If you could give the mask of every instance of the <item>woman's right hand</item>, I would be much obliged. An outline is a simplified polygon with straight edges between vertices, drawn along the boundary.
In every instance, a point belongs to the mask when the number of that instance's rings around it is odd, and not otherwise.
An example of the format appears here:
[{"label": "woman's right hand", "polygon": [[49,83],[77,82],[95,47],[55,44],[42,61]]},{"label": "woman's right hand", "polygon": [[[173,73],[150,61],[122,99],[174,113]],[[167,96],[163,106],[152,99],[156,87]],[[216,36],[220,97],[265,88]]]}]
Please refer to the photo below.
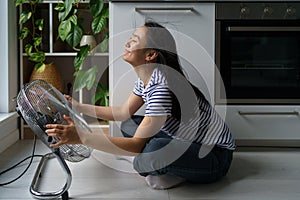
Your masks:
[{"label": "woman's right hand", "polygon": [[76,108],[79,104],[78,101],[75,100],[69,95],[64,94],[64,96],[72,105],[72,106]]},{"label": "woman's right hand", "polygon": [[73,100],[71,96],[69,95],[64,94],[64,97],[71,103],[72,103],[72,99]]}]

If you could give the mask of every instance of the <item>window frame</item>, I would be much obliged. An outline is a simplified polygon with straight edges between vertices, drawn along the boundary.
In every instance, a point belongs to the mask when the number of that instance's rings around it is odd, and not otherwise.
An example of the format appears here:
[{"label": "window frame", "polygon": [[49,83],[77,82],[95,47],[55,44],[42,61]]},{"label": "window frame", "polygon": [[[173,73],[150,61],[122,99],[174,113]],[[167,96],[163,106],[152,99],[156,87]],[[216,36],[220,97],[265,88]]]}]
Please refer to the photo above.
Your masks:
[{"label": "window frame", "polygon": [[3,17],[0,18],[0,42],[1,46],[0,51],[0,62],[1,64],[0,68],[2,69],[0,75],[0,92],[2,96],[0,99],[0,113],[7,113],[14,112],[16,104],[13,99],[17,94],[19,87],[19,66],[18,68],[19,58],[18,42],[17,29],[18,31],[16,20],[17,22],[17,10],[14,5],[14,1],[9,0],[0,1],[0,11]]},{"label": "window frame", "polygon": [[14,0],[0,0],[0,10],[1,14],[0,23],[0,70],[0,96],[1,94],[0,103],[0,153],[6,149],[20,139],[19,123],[19,117],[15,110],[16,110],[16,102],[12,100],[18,93],[20,84],[19,83],[19,71],[20,55],[18,39],[17,10],[14,4]]}]

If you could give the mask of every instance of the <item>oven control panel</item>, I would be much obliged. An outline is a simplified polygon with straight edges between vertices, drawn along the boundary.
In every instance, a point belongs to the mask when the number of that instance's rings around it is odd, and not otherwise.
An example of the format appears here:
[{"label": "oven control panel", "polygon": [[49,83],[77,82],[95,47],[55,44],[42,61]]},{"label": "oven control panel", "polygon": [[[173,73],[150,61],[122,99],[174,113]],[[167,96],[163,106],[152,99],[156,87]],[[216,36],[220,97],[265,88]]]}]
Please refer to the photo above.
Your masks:
[{"label": "oven control panel", "polygon": [[300,3],[290,2],[292,3],[285,3],[281,2],[273,3],[260,3],[245,2],[241,3],[216,3],[216,19],[277,19],[275,20],[282,19],[300,19]]}]

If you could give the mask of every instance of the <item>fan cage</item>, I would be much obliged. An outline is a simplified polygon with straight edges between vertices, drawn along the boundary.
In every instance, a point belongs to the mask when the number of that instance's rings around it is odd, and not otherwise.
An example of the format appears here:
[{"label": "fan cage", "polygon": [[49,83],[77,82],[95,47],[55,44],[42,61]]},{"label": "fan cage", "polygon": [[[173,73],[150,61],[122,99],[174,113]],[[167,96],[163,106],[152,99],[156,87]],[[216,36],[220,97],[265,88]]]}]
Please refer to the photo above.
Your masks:
[{"label": "fan cage", "polygon": [[[28,125],[39,138],[50,148],[50,142],[56,142],[60,139],[56,138],[53,138],[50,140],[45,132],[46,128],[45,129],[46,124],[67,124],[63,117],[64,113],[74,119],[74,111],[70,113],[70,111],[66,105],[67,101],[63,95],[59,91],[46,81],[42,80],[35,80],[23,86],[17,97],[17,101],[18,109],[24,119]],[[67,144],[59,146],[59,149],[61,154],[64,159],[73,162],[78,162],[90,156],[92,149],[84,145],[80,144]],[[81,122],[85,120],[80,116],[75,116],[80,119]],[[76,123],[76,125],[83,125],[80,123]]]}]

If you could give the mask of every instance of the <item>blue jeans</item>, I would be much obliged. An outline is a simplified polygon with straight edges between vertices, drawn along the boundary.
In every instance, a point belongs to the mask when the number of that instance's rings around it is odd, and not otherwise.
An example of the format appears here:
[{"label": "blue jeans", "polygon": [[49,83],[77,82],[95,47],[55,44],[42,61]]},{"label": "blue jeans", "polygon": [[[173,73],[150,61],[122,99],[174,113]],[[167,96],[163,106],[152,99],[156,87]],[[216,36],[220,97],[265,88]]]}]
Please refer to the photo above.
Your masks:
[{"label": "blue jeans", "polygon": [[[188,181],[200,183],[209,183],[214,182],[226,175],[231,164],[233,151],[215,146],[203,157],[199,157],[199,152],[202,145],[195,143],[189,143],[172,138],[162,131],[161,131],[148,141],[143,150],[139,155],[135,157],[133,164],[134,168],[141,176],[154,175],[161,175],[165,174],[174,175],[184,178]],[[134,116],[121,124],[121,131],[125,137],[132,137],[134,134],[137,128],[143,119],[143,116]]]}]

